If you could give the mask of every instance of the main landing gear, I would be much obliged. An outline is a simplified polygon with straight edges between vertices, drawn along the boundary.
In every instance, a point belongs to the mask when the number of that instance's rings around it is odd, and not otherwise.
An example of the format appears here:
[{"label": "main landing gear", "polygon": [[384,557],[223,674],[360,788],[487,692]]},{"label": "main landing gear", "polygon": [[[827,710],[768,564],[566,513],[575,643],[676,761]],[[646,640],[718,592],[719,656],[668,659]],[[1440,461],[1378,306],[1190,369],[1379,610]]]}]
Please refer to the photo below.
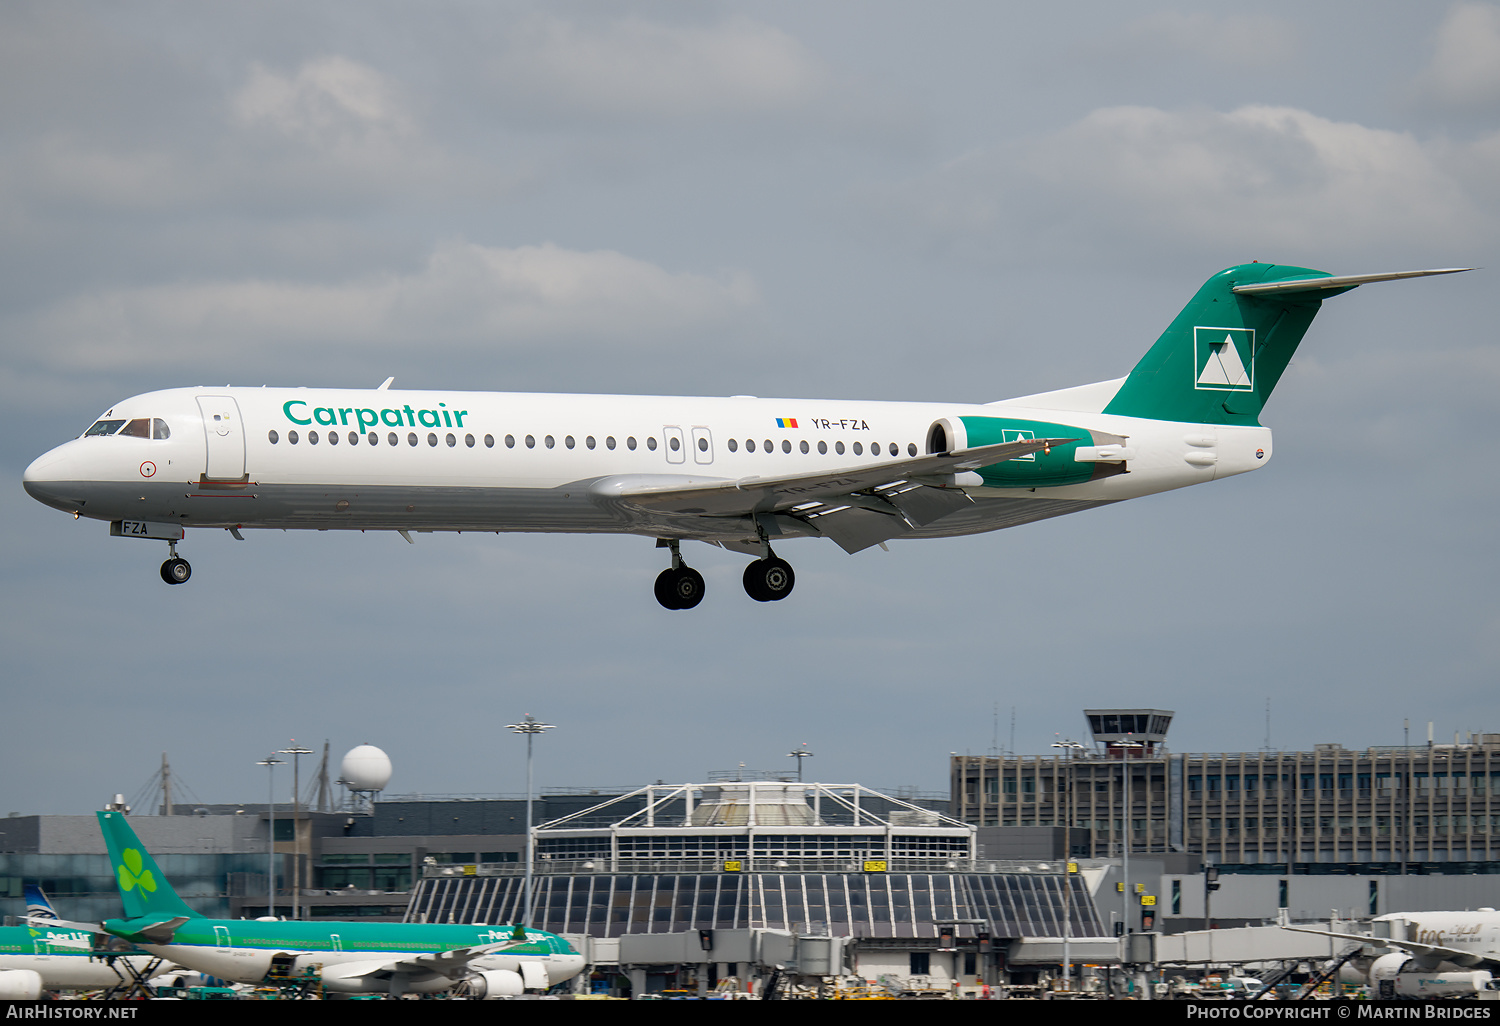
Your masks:
[{"label": "main landing gear", "polygon": [[705,589],[703,576],[683,562],[680,552],[680,541],[672,538],[667,542],[672,554],[672,566],[661,572],[656,579],[654,589],[657,600],[665,608],[674,610],[693,608],[701,602]]},{"label": "main landing gear", "polygon": [[[655,596],[664,609],[692,609],[702,601],[705,589],[703,576],[683,562],[680,552],[680,541],[675,539],[663,539],[658,542],[658,546],[671,548],[673,565],[660,573],[655,582]],[[778,601],[788,596],[794,588],[795,575],[790,564],[776,556],[765,543],[765,556],[747,565],[742,578],[746,593],[753,599],[760,602]]]},{"label": "main landing gear", "polygon": [[163,581],[171,586],[186,583],[191,575],[191,568],[189,562],[177,556],[175,548],[175,542],[169,541],[169,559],[162,564],[160,570],[160,575]]}]

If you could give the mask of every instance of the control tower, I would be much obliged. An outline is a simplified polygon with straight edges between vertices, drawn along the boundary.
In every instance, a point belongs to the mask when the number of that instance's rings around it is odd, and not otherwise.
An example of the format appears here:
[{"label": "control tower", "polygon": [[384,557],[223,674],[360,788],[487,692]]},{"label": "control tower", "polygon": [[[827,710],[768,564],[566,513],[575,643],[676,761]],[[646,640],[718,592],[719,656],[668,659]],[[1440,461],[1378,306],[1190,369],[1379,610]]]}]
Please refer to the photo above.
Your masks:
[{"label": "control tower", "polygon": [[1164,745],[1174,712],[1168,710],[1133,708],[1129,709],[1084,709],[1094,742],[1103,745],[1110,758],[1149,758],[1154,756],[1158,747]]}]

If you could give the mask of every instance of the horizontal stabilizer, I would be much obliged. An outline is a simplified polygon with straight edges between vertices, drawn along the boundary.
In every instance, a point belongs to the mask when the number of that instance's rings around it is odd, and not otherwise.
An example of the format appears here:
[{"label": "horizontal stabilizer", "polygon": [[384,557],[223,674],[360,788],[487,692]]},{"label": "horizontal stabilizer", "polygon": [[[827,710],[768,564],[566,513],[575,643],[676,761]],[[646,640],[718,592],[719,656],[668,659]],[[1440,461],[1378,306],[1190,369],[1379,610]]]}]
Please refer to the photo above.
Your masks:
[{"label": "horizontal stabilizer", "polygon": [[1233,286],[1232,291],[1237,294],[1265,294],[1290,293],[1338,288],[1350,288],[1369,283],[1464,272],[1475,268],[1447,268],[1370,274],[1325,277],[1276,281]]}]

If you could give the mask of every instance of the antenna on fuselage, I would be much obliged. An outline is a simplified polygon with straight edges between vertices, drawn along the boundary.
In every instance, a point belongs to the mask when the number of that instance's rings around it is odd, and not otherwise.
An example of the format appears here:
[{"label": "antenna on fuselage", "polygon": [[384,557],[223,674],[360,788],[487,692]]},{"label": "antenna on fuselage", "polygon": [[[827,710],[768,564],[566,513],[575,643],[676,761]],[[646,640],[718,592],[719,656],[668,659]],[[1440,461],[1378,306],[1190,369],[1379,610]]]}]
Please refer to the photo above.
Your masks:
[{"label": "antenna on fuselage", "polygon": [[377,388],[376,390],[388,390],[391,385],[394,381],[394,376],[390,376],[385,379]]}]

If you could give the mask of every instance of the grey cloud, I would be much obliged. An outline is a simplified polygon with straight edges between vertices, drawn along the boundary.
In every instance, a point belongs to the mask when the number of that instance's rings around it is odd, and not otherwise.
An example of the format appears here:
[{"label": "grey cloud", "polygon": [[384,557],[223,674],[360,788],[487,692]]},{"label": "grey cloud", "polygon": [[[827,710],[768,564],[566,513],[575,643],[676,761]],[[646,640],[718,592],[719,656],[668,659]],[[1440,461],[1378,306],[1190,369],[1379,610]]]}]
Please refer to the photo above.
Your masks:
[{"label": "grey cloud", "polygon": [[1465,110],[1500,110],[1500,7],[1487,3],[1459,3],[1451,8],[1435,32],[1432,59],[1417,81],[1417,86],[1423,97],[1440,105]]}]

